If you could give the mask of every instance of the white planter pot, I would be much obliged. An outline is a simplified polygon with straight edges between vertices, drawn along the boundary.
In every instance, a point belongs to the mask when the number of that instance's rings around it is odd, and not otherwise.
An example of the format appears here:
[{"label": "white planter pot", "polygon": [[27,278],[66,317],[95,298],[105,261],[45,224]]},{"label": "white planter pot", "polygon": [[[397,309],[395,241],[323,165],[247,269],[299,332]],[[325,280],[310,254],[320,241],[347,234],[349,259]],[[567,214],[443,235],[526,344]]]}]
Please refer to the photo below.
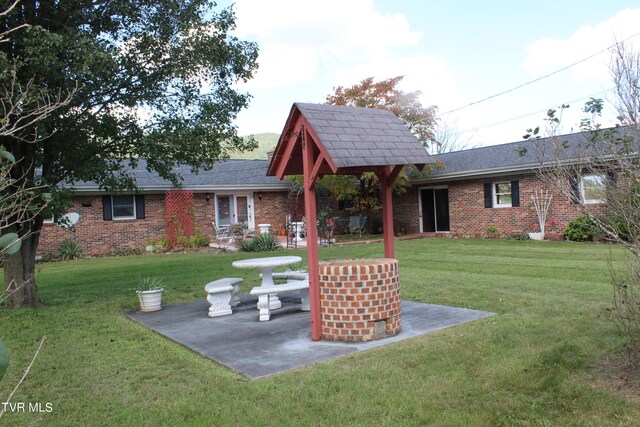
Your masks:
[{"label": "white planter pot", "polygon": [[161,309],[162,296],[163,289],[158,289],[160,290],[137,291],[138,296],[140,305],[140,312],[150,312],[157,311]]},{"label": "white planter pot", "polygon": [[534,233],[528,233],[530,239],[533,240],[544,240],[544,233],[540,232],[536,232]]}]

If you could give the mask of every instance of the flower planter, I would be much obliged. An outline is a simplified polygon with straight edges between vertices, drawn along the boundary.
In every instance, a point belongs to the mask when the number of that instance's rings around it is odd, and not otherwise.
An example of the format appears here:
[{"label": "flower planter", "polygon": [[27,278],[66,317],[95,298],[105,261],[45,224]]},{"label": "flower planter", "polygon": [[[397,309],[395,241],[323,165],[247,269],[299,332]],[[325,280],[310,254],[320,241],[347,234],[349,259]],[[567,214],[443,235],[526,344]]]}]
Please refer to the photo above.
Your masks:
[{"label": "flower planter", "polygon": [[533,233],[528,233],[530,239],[533,240],[544,240],[544,233],[540,232],[531,232]]},{"label": "flower planter", "polygon": [[137,291],[138,296],[140,305],[140,312],[151,312],[161,310],[162,296],[163,289],[158,290]]}]

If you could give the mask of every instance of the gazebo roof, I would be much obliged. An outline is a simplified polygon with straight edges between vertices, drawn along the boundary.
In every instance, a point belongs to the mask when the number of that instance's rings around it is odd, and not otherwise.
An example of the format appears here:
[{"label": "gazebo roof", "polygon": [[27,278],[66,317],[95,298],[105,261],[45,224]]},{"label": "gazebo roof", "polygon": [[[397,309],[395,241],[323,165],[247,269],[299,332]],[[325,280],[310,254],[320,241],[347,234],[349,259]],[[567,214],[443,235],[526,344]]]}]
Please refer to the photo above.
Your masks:
[{"label": "gazebo roof", "polygon": [[325,165],[319,168],[319,174],[333,173],[338,174],[358,173],[362,171],[370,171],[388,166],[412,164],[420,167],[435,162],[404,123],[392,113],[386,110],[324,104],[294,103],[276,148],[267,174],[281,178],[287,175],[303,173],[300,128],[304,127],[312,136],[317,148],[324,157]]}]

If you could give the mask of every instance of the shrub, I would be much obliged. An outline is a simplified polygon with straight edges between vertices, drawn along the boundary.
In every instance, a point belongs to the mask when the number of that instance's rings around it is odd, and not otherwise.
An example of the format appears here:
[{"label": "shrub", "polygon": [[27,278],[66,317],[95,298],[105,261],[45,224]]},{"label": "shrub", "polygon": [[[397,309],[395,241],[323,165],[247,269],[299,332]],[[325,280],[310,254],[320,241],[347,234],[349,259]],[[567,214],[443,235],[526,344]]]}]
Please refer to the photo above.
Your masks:
[{"label": "shrub", "polygon": [[486,232],[488,234],[497,233],[498,229],[495,226],[491,225],[492,226],[487,227]]},{"label": "shrub", "polygon": [[187,237],[183,235],[178,236],[176,240],[176,246],[184,248],[190,248],[203,247],[209,245],[209,237],[204,234],[201,230],[197,229],[191,236]]},{"label": "shrub", "polygon": [[73,241],[69,239],[64,239],[60,244],[58,248],[58,257],[63,260],[73,260],[81,258],[83,253],[83,249],[81,244],[77,241]]},{"label": "shrub", "polygon": [[260,252],[277,251],[282,249],[282,248],[276,235],[270,234],[262,234],[258,235],[252,239],[245,240],[239,243],[238,247],[241,251],[248,252]]},{"label": "shrub", "polygon": [[570,222],[568,226],[564,231],[565,238],[571,241],[579,241],[577,242],[592,241],[593,239],[593,235],[597,233],[597,229],[590,218],[585,215],[580,215]]}]

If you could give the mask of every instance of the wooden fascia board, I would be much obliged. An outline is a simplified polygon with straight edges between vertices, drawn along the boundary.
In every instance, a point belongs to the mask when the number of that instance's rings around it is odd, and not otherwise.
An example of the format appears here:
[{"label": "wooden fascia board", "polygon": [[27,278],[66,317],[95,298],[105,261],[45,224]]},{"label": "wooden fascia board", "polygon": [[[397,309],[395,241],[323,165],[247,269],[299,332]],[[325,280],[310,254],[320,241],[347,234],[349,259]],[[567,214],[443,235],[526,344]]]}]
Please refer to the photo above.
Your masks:
[{"label": "wooden fascia board", "polygon": [[275,176],[282,180],[284,178],[286,169],[292,153],[294,149],[299,136],[299,131],[301,127],[302,117],[298,111],[298,115],[293,126],[288,129],[291,129],[290,134],[280,152],[274,154],[274,159],[276,154],[280,157],[276,158],[277,164],[275,167]]}]

